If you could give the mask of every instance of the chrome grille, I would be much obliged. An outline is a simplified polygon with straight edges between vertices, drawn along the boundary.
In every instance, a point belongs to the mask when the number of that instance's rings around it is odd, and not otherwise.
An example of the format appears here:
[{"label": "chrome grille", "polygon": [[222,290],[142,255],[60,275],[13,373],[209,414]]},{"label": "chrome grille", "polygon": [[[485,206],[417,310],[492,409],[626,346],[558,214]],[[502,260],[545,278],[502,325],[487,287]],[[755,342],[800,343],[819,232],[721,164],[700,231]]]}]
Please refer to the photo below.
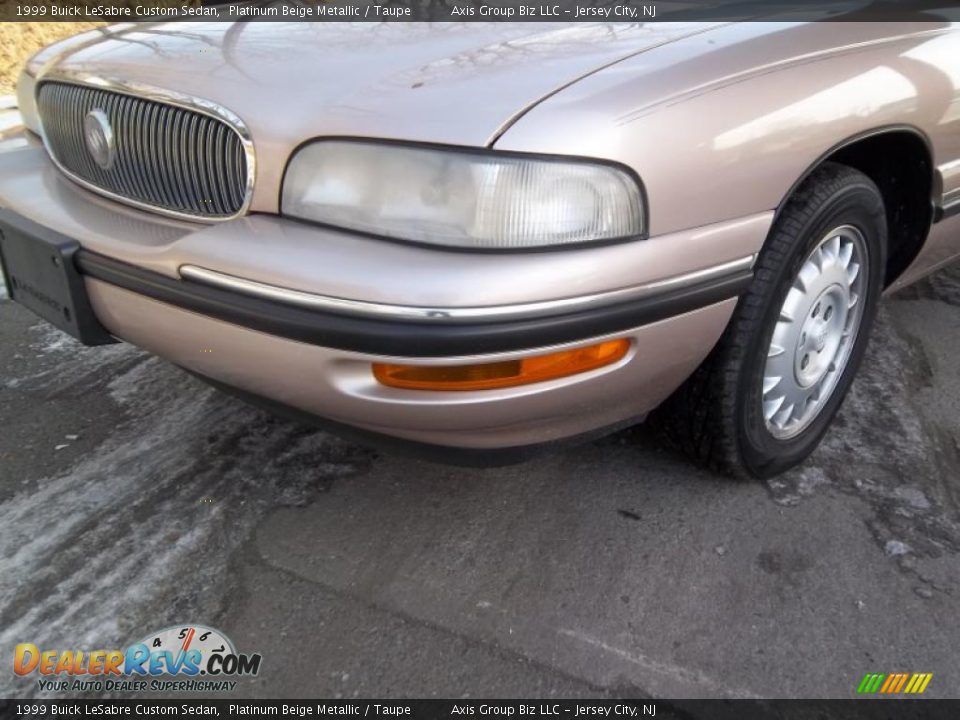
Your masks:
[{"label": "chrome grille", "polygon": [[[214,219],[234,216],[244,208],[249,188],[246,150],[239,134],[224,121],[186,108],[102,89],[60,82],[46,82],[38,90],[38,108],[48,149],[62,169],[84,182],[113,196],[168,212]],[[107,116],[113,133],[115,152],[113,163],[106,170],[97,164],[85,144],[84,119],[93,110],[100,110]]]}]

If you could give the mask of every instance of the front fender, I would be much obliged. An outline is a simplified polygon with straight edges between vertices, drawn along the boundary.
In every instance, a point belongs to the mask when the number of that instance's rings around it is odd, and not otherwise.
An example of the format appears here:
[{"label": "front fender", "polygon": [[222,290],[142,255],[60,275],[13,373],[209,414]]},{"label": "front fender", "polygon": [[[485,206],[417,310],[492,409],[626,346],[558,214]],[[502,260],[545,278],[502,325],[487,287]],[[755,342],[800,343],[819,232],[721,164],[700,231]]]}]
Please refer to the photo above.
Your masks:
[{"label": "front fender", "polygon": [[[637,171],[647,190],[651,235],[663,234],[775,209],[816,162],[847,139],[887,126],[912,127],[927,139],[938,165],[960,156],[960,113],[950,110],[960,104],[960,60],[955,51],[958,32],[931,23],[904,36],[859,41],[854,45],[803,53],[806,46],[795,47],[796,59],[782,60],[774,44],[798,44],[797,32],[824,34],[822,29],[786,27],[775,32],[755,30],[757,46],[745,51],[742,37],[723,46],[723,34],[713,38],[720,49],[705,49],[709,35],[664,48],[581,81],[535,107],[498,138],[494,146],[501,149],[595,156],[623,162]],[[729,55],[739,50],[741,57],[754,56],[752,67],[731,67]],[[674,88],[655,96],[650,87],[671,88],[670,77],[677,79]],[[714,65],[730,74],[713,73]],[[847,34],[868,32],[857,27]],[[960,188],[960,175],[952,181]]]}]

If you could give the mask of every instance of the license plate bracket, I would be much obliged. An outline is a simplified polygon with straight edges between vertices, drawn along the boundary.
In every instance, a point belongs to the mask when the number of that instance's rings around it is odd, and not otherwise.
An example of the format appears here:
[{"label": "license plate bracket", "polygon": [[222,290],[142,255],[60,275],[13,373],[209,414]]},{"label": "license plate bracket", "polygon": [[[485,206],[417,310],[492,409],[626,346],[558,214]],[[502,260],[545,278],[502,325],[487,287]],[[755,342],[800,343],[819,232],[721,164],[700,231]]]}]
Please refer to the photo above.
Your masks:
[{"label": "license plate bracket", "polygon": [[102,345],[117,342],[101,325],[93,312],[82,277],[75,262],[76,253],[80,250],[80,244],[74,239],[45,227],[6,209],[0,209],[0,261],[8,294],[13,300],[26,307],[43,319],[76,338],[86,345]]}]

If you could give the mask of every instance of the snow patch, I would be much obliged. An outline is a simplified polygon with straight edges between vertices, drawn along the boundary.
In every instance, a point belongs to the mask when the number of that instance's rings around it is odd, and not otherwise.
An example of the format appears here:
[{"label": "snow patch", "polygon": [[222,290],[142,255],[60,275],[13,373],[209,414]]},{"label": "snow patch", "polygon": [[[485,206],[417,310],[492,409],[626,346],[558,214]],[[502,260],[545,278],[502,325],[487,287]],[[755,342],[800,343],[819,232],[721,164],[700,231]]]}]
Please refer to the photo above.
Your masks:
[{"label": "snow patch", "polygon": [[884,550],[888,556],[898,556],[905,555],[911,551],[910,545],[897,540],[890,540],[886,542]]},{"label": "snow patch", "polygon": [[[231,553],[243,543],[262,516],[276,505],[302,505],[327,489],[333,480],[354,474],[371,460],[368,452],[301,425],[278,420],[209,389],[181,371],[154,359],[116,369],[107,391],[127,407],[129,420],[118,426],[101,446],[82,455],[69,471],[30,483],[0,506],[0,649],[28,639],[46,647],[119,648],[148,632],[178,622],[214,622],[232,583],[227,568]],[[41,333],[37,344],[63,356],[58,370],[70,374],[84,373],[94,360],[67,344]],[[12,677],[0,673],[0,696],[13,696],[15,689]]]},{"label": "snow patch", "polygon": [[115,370],[121,369],[124,364],[137,359],[149,357],[142,351],[125,343],[94,347],[88,347],[46,322],[39,322],[29,328],[28,351],[42,362],[33,363],[32,373],[4,380],[6,388],[15,388],[27,383],[47,380],[54,374],[60,382],[69,383],[91,375],[108,376]]}]

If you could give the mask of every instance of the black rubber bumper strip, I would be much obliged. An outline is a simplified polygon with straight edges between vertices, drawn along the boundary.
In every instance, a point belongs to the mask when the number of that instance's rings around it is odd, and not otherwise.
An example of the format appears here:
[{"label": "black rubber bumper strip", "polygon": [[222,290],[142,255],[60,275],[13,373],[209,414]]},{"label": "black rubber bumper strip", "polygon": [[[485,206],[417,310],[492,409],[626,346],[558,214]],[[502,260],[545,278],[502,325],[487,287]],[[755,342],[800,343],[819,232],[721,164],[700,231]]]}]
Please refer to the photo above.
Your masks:
[{"label": "black rubber bumper strip", "polygon": [[189,281],[178,280],[81,249],[76,256],[77,265],[83,274],[129,291],[200,314],[272,335],[320,346],[372,354],[414,357],[442,357],[521,350],[588,339],[645,325],[738,296],[751,281],[752,271],[744,270],[680,289],[619,304],[554,316],[509,321],[479,322],[457,324],[394,320],[387,321],[321,312]]},{"label": "black rubber bumper strip", "polygon": [[949,205],[944,207],[938,206],[935,210],[934,221],[939,222],[946,219],[954,217],[960,213],[960,201],[956,201]]}]

